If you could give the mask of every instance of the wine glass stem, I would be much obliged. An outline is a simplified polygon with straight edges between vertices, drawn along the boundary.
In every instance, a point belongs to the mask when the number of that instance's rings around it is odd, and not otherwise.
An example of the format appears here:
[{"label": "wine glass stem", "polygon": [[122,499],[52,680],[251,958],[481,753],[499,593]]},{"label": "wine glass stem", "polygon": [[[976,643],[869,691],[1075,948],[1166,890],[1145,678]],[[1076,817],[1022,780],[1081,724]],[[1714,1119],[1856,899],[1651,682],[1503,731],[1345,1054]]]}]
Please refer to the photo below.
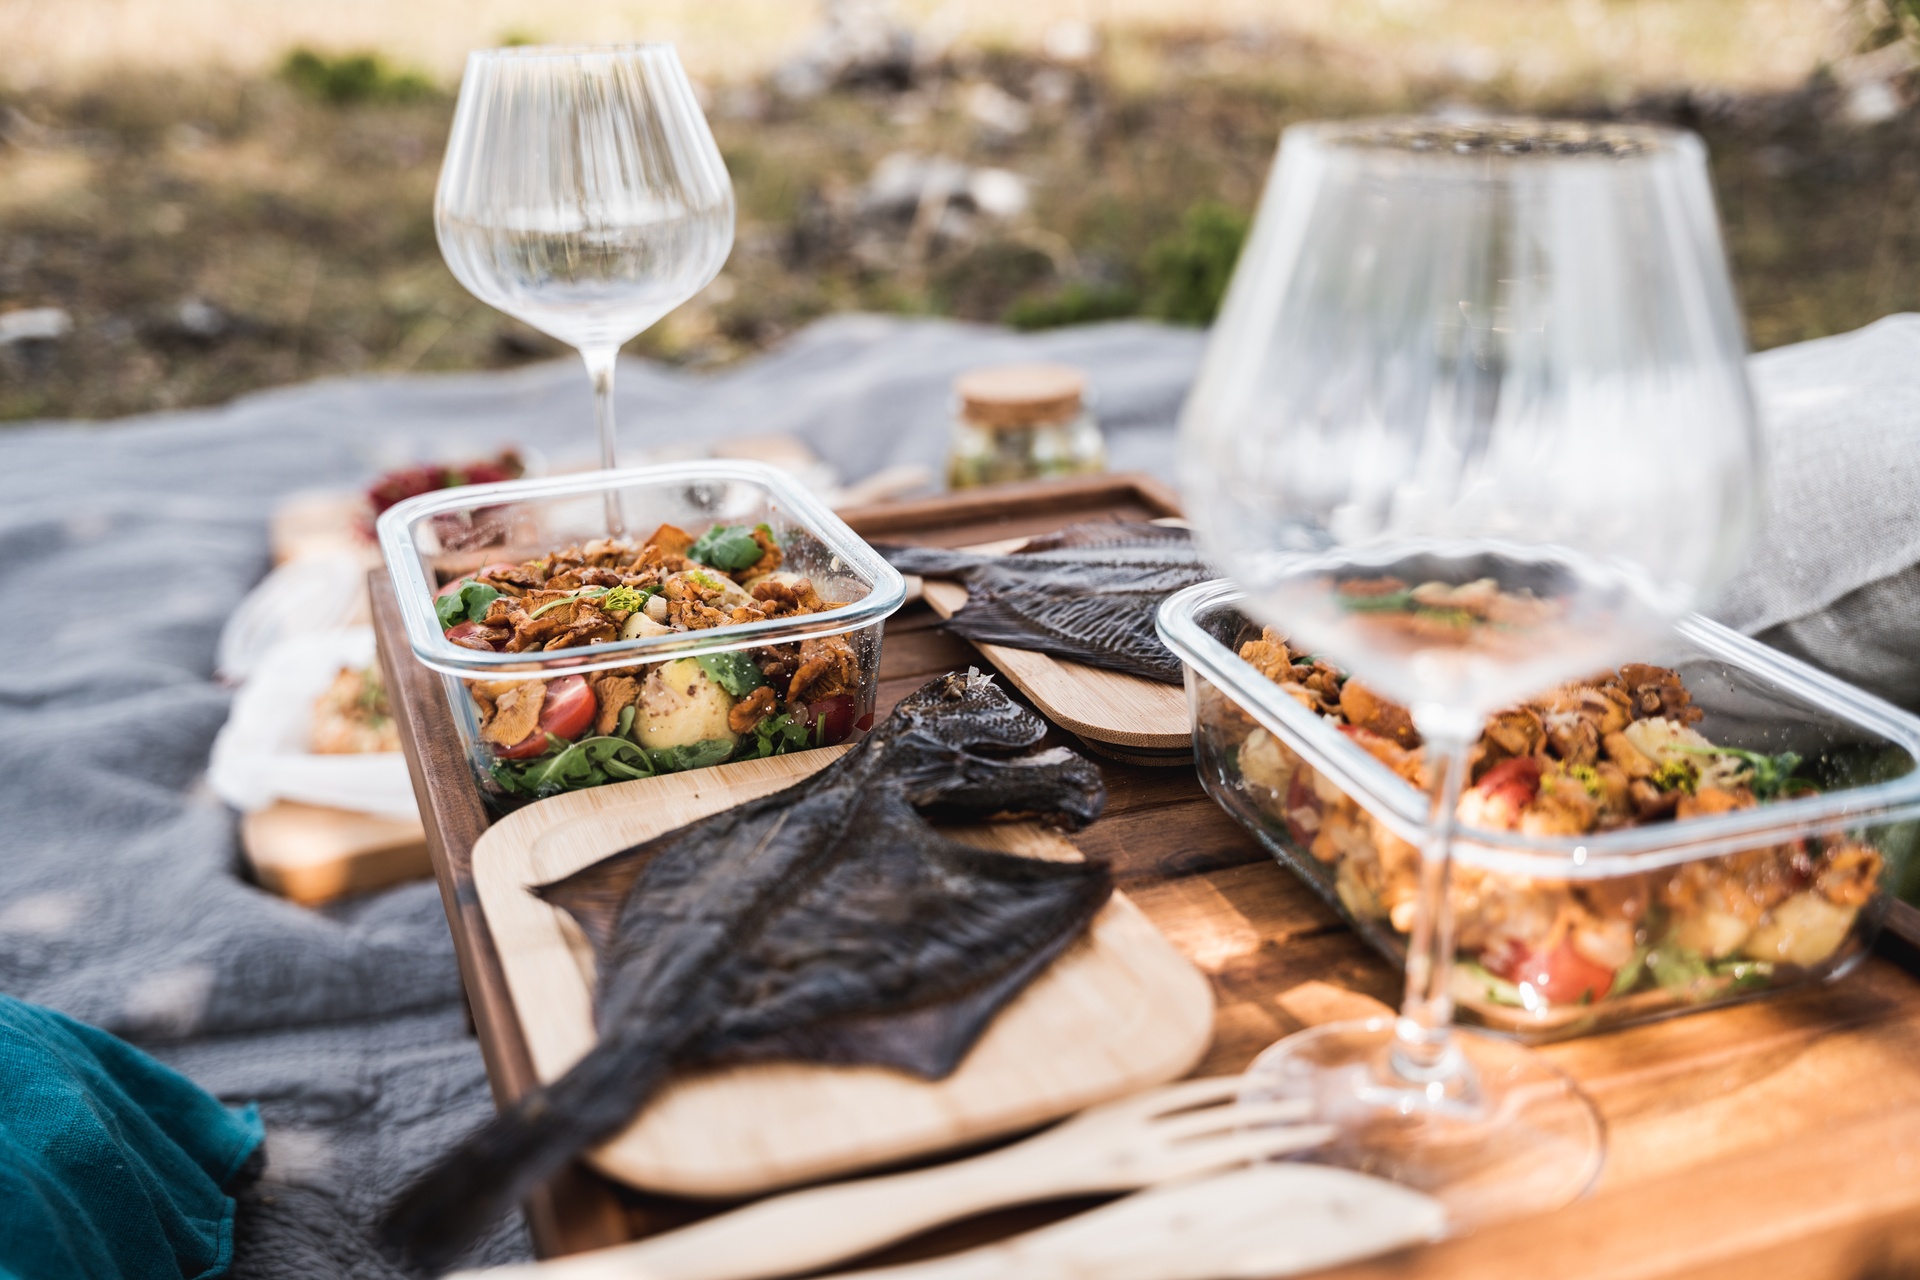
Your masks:
[{"label": "wine glass stem", "polygon": [[[582,349],[582,354],[592,382],[602,469],[613,470],[616,466],[616,432],[613,387],[618,347]],[[625,531],[618,493],[610,488],[605,496],[607,531],[610,537],[622,536]]]},{"label": "wine glass stem", "polygon": [[1405,994],[1392,1052],[1392,1065],[1397,1073],[1410,1082],[1425,1083],[1450,1079],[1464,1068],[1451,1044],[1450,1032],[1453,1010],[1451,982],[1454,959],[1454,916],[1450,891],[1452,845],[1457,825],[1456,811],[1467,771],[1469,745],[1466,740],[1428,737],[1428,756],[1437,769],[1432,792],[1432,807],[1423,849],[1415,920],[1409,936]]}]

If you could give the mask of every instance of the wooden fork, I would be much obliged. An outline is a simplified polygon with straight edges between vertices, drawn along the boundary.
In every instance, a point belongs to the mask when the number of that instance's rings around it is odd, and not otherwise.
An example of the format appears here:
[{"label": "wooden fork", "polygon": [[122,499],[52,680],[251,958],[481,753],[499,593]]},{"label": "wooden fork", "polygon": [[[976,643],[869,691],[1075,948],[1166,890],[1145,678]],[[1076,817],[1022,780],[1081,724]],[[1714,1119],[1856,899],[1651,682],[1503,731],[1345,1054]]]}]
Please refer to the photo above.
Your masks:
[{"label": "wooden fork", "polygon": [[1322,1143],[1333,1133],[1329,1127],[1299,1125],[1310,1103],[1291,1101],[1232,1107],[1241,1079],[1235,1076],[1181,1082],[1090,1109],[1029,1139],[967,1160],[896,1174],[820,1186],[778,1196],[643,1241],[542,1263],[467,1273],[470,1280],[740,1280],[809,1271],[869,1251],[934,1226],[994,1208],[1063,1196],[1132,1190],[1296,1152]]}]

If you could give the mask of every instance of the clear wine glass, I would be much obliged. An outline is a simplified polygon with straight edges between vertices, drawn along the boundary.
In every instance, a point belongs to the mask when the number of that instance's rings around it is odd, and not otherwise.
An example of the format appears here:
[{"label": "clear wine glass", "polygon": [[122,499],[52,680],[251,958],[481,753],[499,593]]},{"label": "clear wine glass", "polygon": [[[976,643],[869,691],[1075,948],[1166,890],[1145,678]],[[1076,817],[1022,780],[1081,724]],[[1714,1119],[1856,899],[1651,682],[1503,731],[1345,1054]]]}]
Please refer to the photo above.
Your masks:
[{"label": "clear wine glass", "polygon": [[1424,743],[1433,801],[1400,1016],[1314,1028],[1273,1045],[1249,1070],[1244,1097],[1308,1097],[1342,1135],[1323,1156],[1438,1195],[1456,1227],[1557,1206],[1589,1188],[1603,1161],[1603,1130],[1588,1099],[1543,1057],[1502,1038],[1453,1026],[1452,838],[1472,745],[1487,714],[1550,685],[1629,659],[1733,570],[1756,520],[1760,462],[1740,328],[1698,138],[1644,126],[1366,121],[1290,128],[1182,420],[1183,497],[1208,554],[1245,587],[1253,614],[1410,709]]},{"label": "clear wine glass", "polygon": [[[726,260],[734,235],[734,199],[725,165],[672,45],[516,47],[472,52],[468,59],[436,194],[435,223],[441,250],[455,277],[480,299],[579,349],[592,379],[602,465],[616,466],[613,379],[618,348],[710,283]],[[617,502],[608,496],[609,532],[621,532]]]}]

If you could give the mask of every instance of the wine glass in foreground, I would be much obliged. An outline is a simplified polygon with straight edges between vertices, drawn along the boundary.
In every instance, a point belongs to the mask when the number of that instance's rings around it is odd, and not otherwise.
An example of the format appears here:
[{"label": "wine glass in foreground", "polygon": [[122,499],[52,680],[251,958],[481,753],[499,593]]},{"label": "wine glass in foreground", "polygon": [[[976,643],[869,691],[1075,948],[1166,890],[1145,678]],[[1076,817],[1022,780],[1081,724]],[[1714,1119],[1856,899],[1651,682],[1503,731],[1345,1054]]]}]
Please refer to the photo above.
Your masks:
[{"label": "wine glass in foreground", "polygon": [[1456,1228],[1553,1207],[1584,1192],[1600,1170],[1604,1136],[1589,1100],[1541,1056],[1489,1033],[1452,1028],[1452,841],[1472,744],[1487,714],[1550,685],[1628,660],[1733,570],[1755,520],[1760,450],[1744,369],[1744,348],[1698,139],[1644,127],[1378,121],[1290,128],[1182,421],[1183,498],[1210,557],[1245,587],[1253,614],[1412,711],[1433,796],[1400,1016],[1314,1028],[1273,1045],[1250,1069],[1243,1097],[1308,1097],[1341,1135],[1321,1157],[1400,1181],[1440,1198]]},{"label": "wine glass in foreground", "polygon": [[[474,52],[469,56],[436,195],[434,220],[442,252],[455,277],[480,299],[579,349],[592,378],[603,468],[616,465],[612,388],[617,349],[710,283],[728,256],[734,231],[734,199],[724,163],[672,45],[519,47]],[[609,532],[621,532],[616,498],[608,494]]]}]

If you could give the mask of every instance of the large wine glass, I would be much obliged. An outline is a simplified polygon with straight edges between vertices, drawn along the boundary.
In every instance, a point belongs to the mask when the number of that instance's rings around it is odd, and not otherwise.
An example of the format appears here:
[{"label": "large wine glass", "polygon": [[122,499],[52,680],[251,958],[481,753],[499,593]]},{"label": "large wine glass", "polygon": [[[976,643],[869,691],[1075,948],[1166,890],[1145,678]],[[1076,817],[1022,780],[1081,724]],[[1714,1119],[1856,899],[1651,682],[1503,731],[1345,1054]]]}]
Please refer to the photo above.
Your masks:
[{"label": "large wine glass", "polygon": [[1341,1135],[1323,1156],[1439,1196],[1456,1227],[1556,1206],[1589,1188],[1603,1161],[1603,1130],[1588,1099],[1542,1057],[1505,1039],[1452,1026],[1452,840],[1471,747],[1488,713],[1548,686],[1631,658],[1734,569],[1756,519],[1760,447],[1744,369],[1744,347],[1698,138],[1640,126],[1373,121],[1290,128],[1182,420],[1183,496],[1205,549],[1245,589],[1254,615],[1410,709],[1423,742],[1433,799],[1400,1016],[1310,1029],[1269,1048],[1248,1072],[1246,1096],[1308,1098]]},{"label": "large wine glass", "polygon": [[[442,253],[456,278],[480,299],[579,349],[592,379],[602,466],[615,467],[614,372],[618,348],[710,283],[728,257],[734,230],[734,198],[723,160],[672,45],[516,47],[472,52],[468,59],[435,200],[435,224]],[[621,532],[616,499],[608,497],[609,532]]]}]

